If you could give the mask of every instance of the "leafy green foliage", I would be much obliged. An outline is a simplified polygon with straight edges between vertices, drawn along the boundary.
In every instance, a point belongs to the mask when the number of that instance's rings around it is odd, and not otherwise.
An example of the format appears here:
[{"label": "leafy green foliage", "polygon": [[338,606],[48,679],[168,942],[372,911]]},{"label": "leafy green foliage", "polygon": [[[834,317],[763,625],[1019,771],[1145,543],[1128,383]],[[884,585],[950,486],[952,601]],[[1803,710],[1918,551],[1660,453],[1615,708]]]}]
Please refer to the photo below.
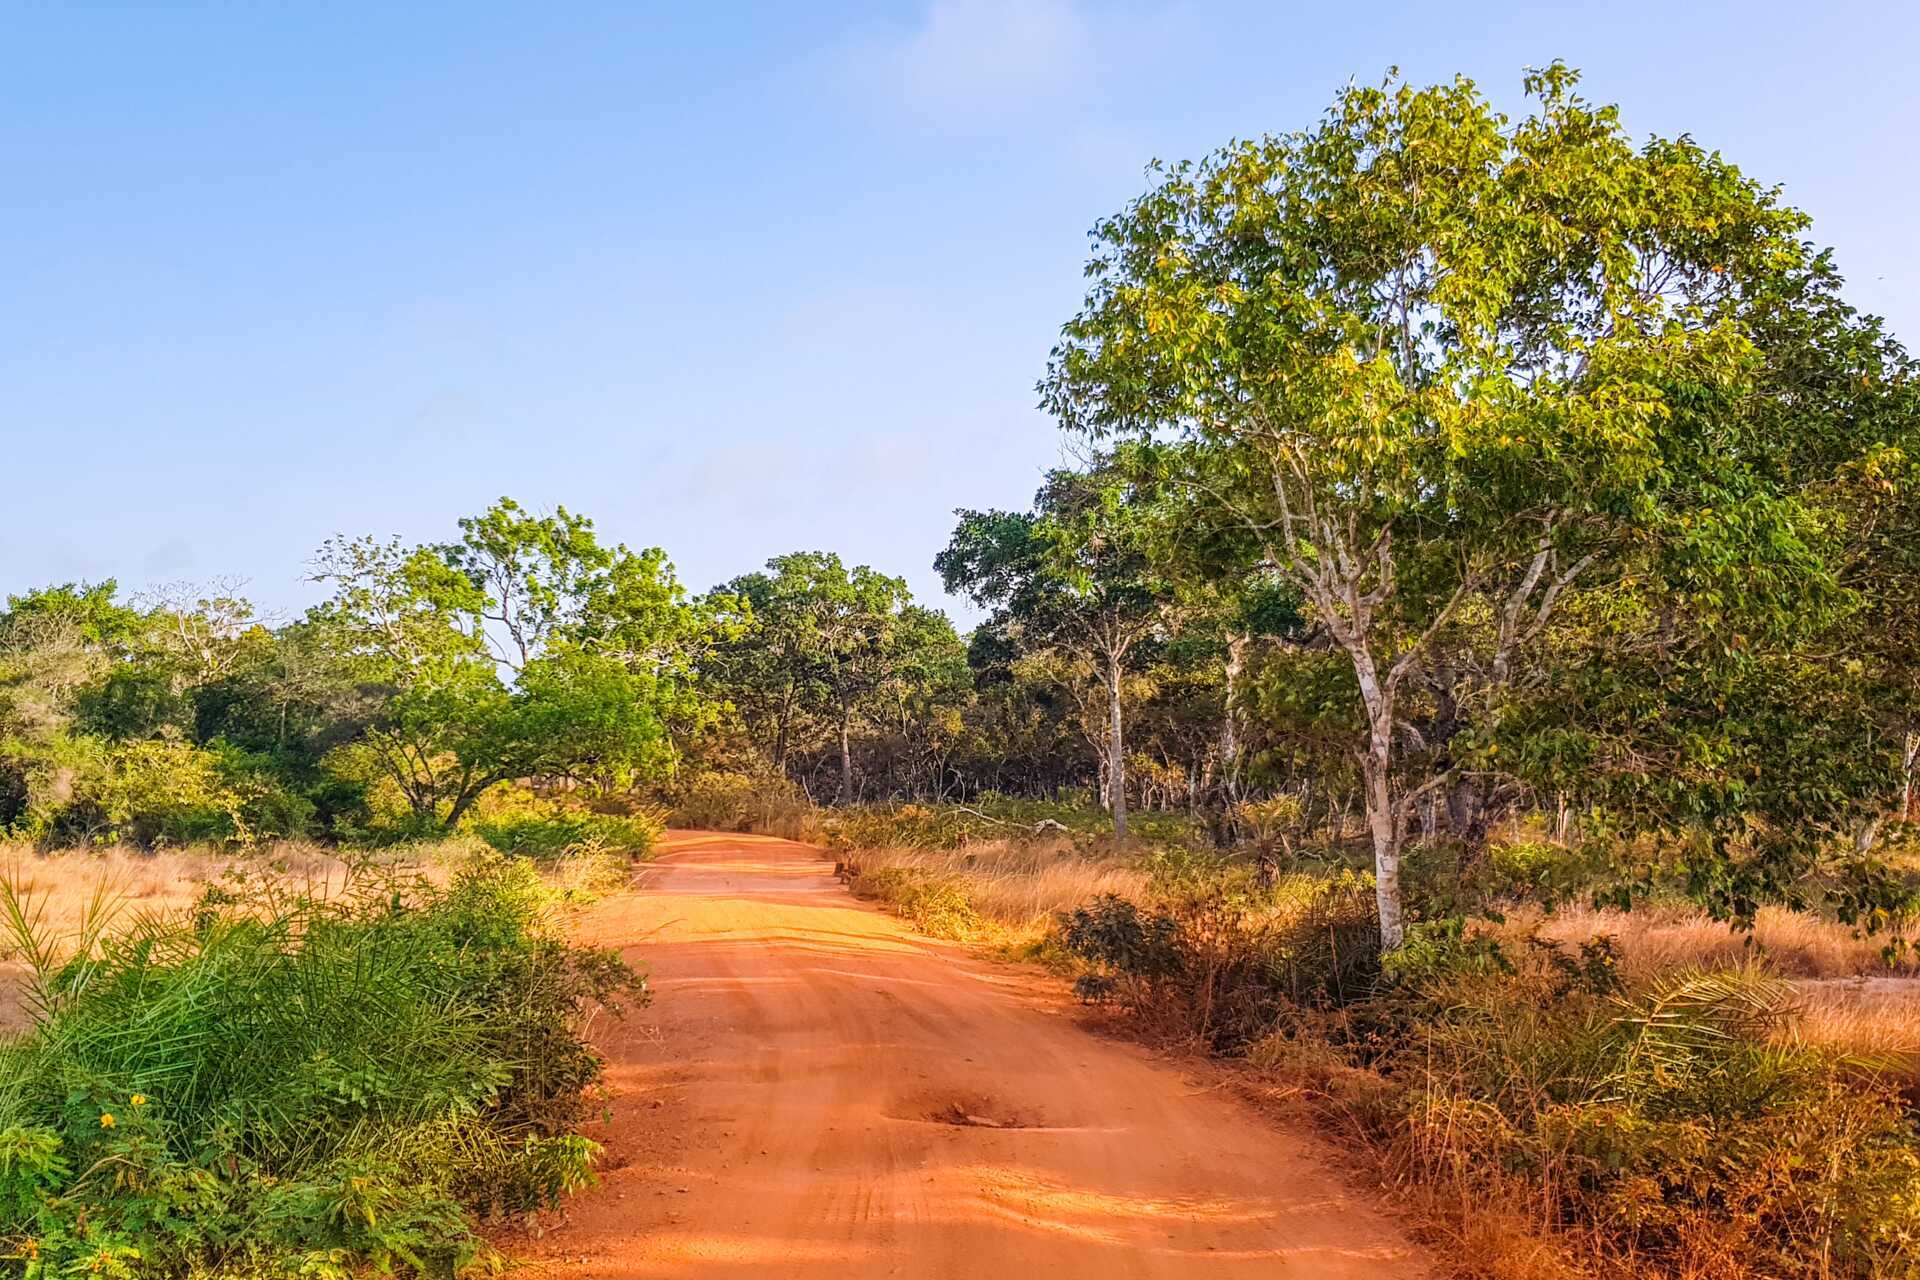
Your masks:
[{"label": "leafy green foliage", "polygon": [[[1544,781],[1527,752],[1497,756],[1507,729],[1561,719],[1563,752],[1585,755],[1554,780],[1639,823],[1674,833],[1703,824],[1714,833],[1695,891],[1737,919],[1795,875],[1820,843],[1888,801],[1893,714],[1863,664],[1824,656],[1856,610],[1850,578],[1888,579],[1855,529],[1867,474],[1894,494],[1882,465],[1912,445],[1911,374],[1901,351],[1839,302],[1832,264],[1805,244],[1806,216],[1687,138],[1632,142],[1614,110],[1579,97],[1576,73],[1558,64],[1526,77],[1536,110],[1515,120],[1497,113],[1471,84],[1352,86],[1315,128],[1236,143],[1198,162],[1156,168],[1148,192],[1097,228],[1086,305],[1065,327],[1041,391],[1069,430],[1131,442],[1119,453],[1144,481],[1185,493],[1204,530],[1239,529],[1246,564],[1291,586],[1323,651],[1339,655],[1343,686],[1313,708],[1317,727],[1347,723],[1345,752],[1359,761],[1384,934],[1395,947],[1405,938],[1399,865],[1409,823],[1425,796],[1443,789],[1450,828],[1477,855],[1487,833],[1482,813],[1500,787]],[[1758,698],[1785,684],[1827,687],[1831,725],[1769,709],[1723,718],[1729,683]],[[1780,771],[1781,787],[1744,788],[1743,761],[1799,743],[1809,750]]]},{"label": "leafy green foliage", "polygon": [[981,917],[969,898],[964,884],[956,878],[929,875],[906,867],[883,867],[859,873],[851,882],[855,894],[881,901],[903,916],[919,931],[936,937],[962,939],[974,936],[982,925]]},{"label": "leafy green foliage", "polygon": [[489,846],[503,853],[543,861],[588,849],[635,860],[650,853],[662,830],[654,814],[601,813],[544,799],[525,792],[509,790],[485,801],[468,821],[468,828]]},{"label": "leafy green foliage", "polygon": [[717,650],[709,679],[738,709],[775,771],[785,771],[804,736],[819,744],[838,763],[838,798],[843,805],[855,799],[856,775],[853,736],[863,722],[885,733],[898,729],[898,743],[909,759],[936,760],[941,751],[939,710],[964,689],[965,670],[961,643],[945,616],[914,605],[904,580],[884,575],[865,565],[848,568],[836,554],[801,551],[769,560],[766,572],[747,574],[717,588],[709,600],[731,620],[730,636]]},{"label": "leafy green foliage", "polygon": [[[1087,472],[1051,472],[1030,514],[964,511],[949,544],[934,561],[949,591],[965,591],[975,602],[996,610],[989,624],[1011,648],[1042,658],[1036,669],[1053,673],[1063,689],[1081,703],[1090,741],[1097,743],[1116,835],[1127,835],[1124,678],[1146,641],[1164,631],[1175,605],[1154,559],[1152,512],[1142,492],[1111,468]],[[1090,683],[1099,693],[1091,699],[1085,689]]]},{"label": "leafy green foliage", "polygon": [[[92,1273],[159,1277],[272,1268],[343,1278],[363,1269],[445,1275],[478,1253],[471,1216],[530,1211],[587,1181],[594,1145],[572,1134],[601,1068],[580,1034],[583,1018],[599,1006],[646,998],[644,984],[613,955],[569,948],[546,925],[543,890],[526,863],[475,862],[443,889],[367,876],[334,902],[281,893],[268,881],[219,890],[183,919],[139,919],[120,932],[93,929],[69,958],[30,931],[13,942],[42,959],[36,978],[37,1025],[0,1051],[0,1252],[16,1275]],[[16,926],[32,918],[16,889],[0,890]]]}]

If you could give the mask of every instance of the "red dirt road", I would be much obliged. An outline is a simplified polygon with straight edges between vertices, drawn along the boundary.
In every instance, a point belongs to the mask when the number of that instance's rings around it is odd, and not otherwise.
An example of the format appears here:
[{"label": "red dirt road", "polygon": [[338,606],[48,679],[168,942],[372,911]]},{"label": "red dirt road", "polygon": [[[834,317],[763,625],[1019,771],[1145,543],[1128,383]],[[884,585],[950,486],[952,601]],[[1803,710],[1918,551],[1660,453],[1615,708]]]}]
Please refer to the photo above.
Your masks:
[{"label": "red dirt road", "polygon": [[610,1124],[589,1130],[610,1148],[601,1186],[570,1201],[564,1220],[540,1238],[506,1243],[544,1274],[589,1277],[734,1277],[1101,1280],[1118,1277],[1398,1278],[1424,1275],[1413,1251],[1375,1208],[1314,1162],[1301,1143],[1220,1092],[1209,1092],[1142,1049],[1092,1035],[1061,1014],[1045,983],[923,938],[849,896],[814,849],[769,838],[675,832],[634,891],[598,903],[581,922],[582,940],[623,947],[652,971],[656,1003],[601,1031],[613,1093]]}]

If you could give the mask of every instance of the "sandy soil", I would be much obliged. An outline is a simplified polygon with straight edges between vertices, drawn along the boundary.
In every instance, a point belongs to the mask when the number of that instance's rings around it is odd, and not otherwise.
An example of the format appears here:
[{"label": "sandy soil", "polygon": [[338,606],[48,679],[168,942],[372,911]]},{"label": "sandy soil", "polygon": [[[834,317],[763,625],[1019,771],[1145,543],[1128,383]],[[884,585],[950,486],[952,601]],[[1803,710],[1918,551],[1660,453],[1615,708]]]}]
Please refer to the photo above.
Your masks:
[{"label": "sandy soil", "polygon": [[922,938],[846,894],[816,850],[769,838],[676,833],[634,892],[600,902],[581,922],[583,940],[622,947],[650,968],[658,996],[651,1008],[600,1029],[613,1093],[608,1122],[588,1131],[609,1146],[601,1187],[577,1197],[544,1235],[501,1242],[541,1275],[625,1277],[904,1277],[914,1280],[1025,1276],[1064,1280],[1122,1277],[1417,1277],[1426,1271],[1384,1215],[1315,1161],[1305,1143],[1138,1047],[1093,1035],[1060,1013],[1054,985]]}]

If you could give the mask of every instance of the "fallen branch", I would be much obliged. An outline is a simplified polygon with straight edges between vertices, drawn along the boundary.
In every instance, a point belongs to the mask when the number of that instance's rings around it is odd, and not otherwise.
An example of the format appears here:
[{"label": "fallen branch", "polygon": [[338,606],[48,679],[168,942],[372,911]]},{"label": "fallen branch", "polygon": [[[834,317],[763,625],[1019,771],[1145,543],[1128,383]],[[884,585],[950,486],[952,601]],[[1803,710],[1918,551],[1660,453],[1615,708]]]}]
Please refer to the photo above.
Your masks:
[{"label": "fallen branch", "polygon": [[955,805],[955,809],[996,825],[1014,827],[1036,835],[1049,830],[1071,835],[1071,830],[1056,820],[1047,817],[1031,825],[997,818],[966,806]]}]

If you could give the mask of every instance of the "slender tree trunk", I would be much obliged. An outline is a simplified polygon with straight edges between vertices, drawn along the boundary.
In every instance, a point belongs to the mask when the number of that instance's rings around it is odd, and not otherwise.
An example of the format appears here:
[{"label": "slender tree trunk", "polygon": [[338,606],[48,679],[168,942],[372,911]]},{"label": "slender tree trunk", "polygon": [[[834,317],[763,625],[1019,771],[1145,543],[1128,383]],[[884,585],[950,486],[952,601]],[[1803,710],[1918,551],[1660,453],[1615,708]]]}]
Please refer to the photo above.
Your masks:
[{"label": "slender tree trunk", "polygon": [[841,767],[841,775],[839,793],[839,803],[844,806],[852,804],[854,792],[853,783],[853,770],[850,747],[850,725],[851,715],[849,710],[843,710],[839,730],[839,747]]},{"label": "slender tree trunk", "polygon": [[790,679],[780,708],[774,757],[774,761],[777,771],[784,775],[788,751],[790,723],[794,699],[794,685]]},{"label": "slender tree trunk", "polygon": [[1365,781],[1366,817],[1373,846],[1376,878],[1376,898],[1383,950],[1396,950],[1404,941],[1404,932],[1400,880],[1400,850],[1391,793],[1389,761],[1385,752],[1370,749],[1363,767]]},{"label": "slender tree trunk", "polygon": [[1903,763],[1903,780],[1900,813],[1902,820],[1912,820],[1915,816],[1914,808],[1915,798],[1916,766],[1920,764],[1920,732],[1909,732],[1906,736]]},{"label": "slender tree trunk", "polygon": [[1484,854],[1488,835],[1486,789],[1484,779],[1469,776],[1456,778],[1446,789],[1449,832],[1462,844],[1461,867],[1469,867],[1477,863]]},{"label": "slender tree trunk", "polygon": [[1362,760],[1365,815],[1374,853],[1377,905],[1383,950],[1395,950],[1404,943],[1403,908],[1400,881],[1401,832],[1392,789],[1391,764],[1392,706],[1391,690],[1382,687],[1371,654],[1361,645],[1350,650],[1369,722],[1368,744]]},{"label": "slender tree trunk", "polygon": [[1107,684],[1109,705],[1108,779],[1110,804],[1116,838],[1124,840],[1128,835],[1126,784],[1124,756],[1123,716],[1121,702],[1121,668],[1119,654],[1109,653]]},{"label": "slender tree trunk", "polygon": [[1239,680],[1244,664],[1244,653],[1249,637],[1237,635],[1229,639],[1227,660],[1225,666],[1225,696],[1219,748],[1222,767],[1221,782],[1229,803],[1238,802],[1240,790],[1240,749],[1236,702]]}]

